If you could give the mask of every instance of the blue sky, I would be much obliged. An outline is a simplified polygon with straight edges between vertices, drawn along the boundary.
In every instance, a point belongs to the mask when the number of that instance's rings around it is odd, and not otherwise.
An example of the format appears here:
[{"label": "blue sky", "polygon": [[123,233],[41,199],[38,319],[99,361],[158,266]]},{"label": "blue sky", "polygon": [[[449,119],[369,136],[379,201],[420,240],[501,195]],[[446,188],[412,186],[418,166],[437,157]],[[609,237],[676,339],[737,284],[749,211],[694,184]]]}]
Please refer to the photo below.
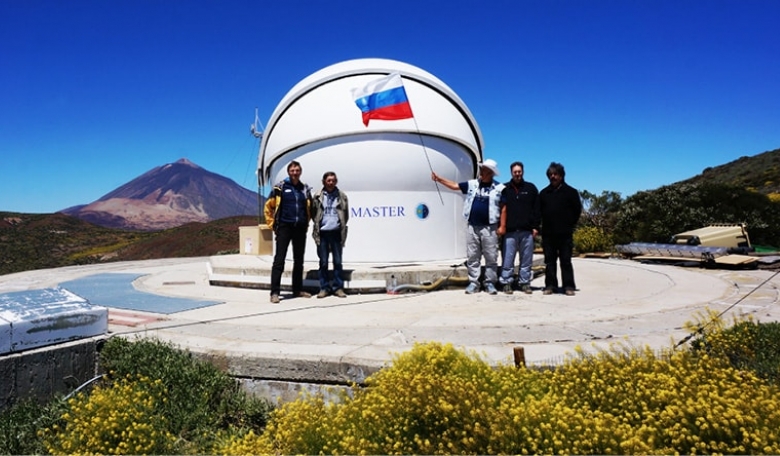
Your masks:
[{"label": "blue sky", "polygon": [[248,132],[256,107],[264,124],[280,100],[299,80],[328,65],[355,58],[376,57],[405,61],[438,76],[462,98],[476,118],[485,139],[485,157],[497,160],[503,172],[514,159],[526,163],[526,180],[546,186],[545,169],[552,160],[565,164],[569,184],[592,192],[617,191],[624,197],[694,176],[706,168],[780,147],[780,1],[664,0],[400,0],[387,4],[352,0],[220,1],[130,0],[2,0],[0,12],[0,211],[46,213],[93,201],[152,168],[184,158],[256,191],[257,142]]}]

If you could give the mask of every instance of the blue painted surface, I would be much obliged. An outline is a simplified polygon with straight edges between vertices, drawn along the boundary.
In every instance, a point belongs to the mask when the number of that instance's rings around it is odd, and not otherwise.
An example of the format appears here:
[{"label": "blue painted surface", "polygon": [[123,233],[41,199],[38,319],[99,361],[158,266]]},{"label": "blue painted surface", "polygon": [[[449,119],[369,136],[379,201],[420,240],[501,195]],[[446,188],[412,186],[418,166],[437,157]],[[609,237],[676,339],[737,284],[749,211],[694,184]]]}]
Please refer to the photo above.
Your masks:
[{"label": "blue painted surface", "polygon": [[132,282],[145,274],[123,274],[105,273],[85,277],[59,284],[62,287],[86,299],[93,304],[114,308],[168,314],[200,308],[218,304],[218,301],[197,300],[193,299],[169,297],[138,291],[132,286]]}]

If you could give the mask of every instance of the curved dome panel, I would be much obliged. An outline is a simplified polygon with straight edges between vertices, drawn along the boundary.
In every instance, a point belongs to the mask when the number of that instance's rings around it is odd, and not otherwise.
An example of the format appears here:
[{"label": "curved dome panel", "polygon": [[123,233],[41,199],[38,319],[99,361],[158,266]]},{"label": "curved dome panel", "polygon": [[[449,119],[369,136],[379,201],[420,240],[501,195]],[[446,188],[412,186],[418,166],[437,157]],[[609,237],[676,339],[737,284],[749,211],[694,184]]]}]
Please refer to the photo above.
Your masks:
[{"label": "curved dome panel", "polygon": [[[380,131],[402,131],[444,137],[461,143],[473,153],[475,163],[482,160],[483,141],[478,125],[463,101],[443,82],[426,71],[405,63],[383,59],[360,59],[338,63],[316,72],[295,85],[280,102],[268,123],[261,145],[258,169],[265,171],[260,178],[267,178],[275,162],[287,153],[309,143],[340,136]],[[394,71],[400,71],[415,119],[370,122],[368,127],[363,125],[360,112],[352,99],[351,90]]]},{"label": "curved dome panel", "polygon": [[[433,75],[406,63],[381,59],[361,59],[339,63],[318,71],[296,84],[279,103],[267,125],[261,144],[258,162],[258,174],[261,186],[278,182],[287,176],[286,167],[292,159],[299,161],[303,168],[302,180],[317,190],[321,187],[321,175],[327,171],[335,171],[339,179],[339,187],[349,195],[350,204],[349,235],[344,253],[344,262],[405,262],[462,259],[465,255],[465,222],[461,216],[463,196],[433,183],[430,178],[431,169],[448,178],[459,182],[475,177],[478,162],[482,160],[482,137],[475,120],[462,100],[445,84]],[[362,123],[362,115],[352,98],[351,90],[397,70],[401,75],[415,118],[390,121],[372,120],[367,127]],[[309,238],[306,250],[306,261],[316,261],[316,248]]]}]

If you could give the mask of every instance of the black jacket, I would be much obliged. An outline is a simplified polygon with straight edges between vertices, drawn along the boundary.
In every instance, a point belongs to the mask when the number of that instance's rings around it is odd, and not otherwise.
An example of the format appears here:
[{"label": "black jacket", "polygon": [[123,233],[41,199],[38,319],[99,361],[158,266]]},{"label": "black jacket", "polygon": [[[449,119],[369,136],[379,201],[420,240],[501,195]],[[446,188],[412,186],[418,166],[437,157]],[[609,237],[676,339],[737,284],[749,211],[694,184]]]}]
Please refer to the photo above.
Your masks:
[{"label": "black jacket", "polygon": [[582,208],[579,192],[574,188],[563,182],[556,190],[549,185],[540,191],[539,198],[542,223],[542,234],[555,235],[571,235],[581,214]]},{"label": "black jacket", "polygon": [[539,229],[540,222],[539,193],[537,188],[533,183],[522,181],[520,186],[516,187],[511,180],[505,184],[502,194],[501,202],[506,208],[506,233],[523,230],[524,231],[530,231],[534,229]]}]

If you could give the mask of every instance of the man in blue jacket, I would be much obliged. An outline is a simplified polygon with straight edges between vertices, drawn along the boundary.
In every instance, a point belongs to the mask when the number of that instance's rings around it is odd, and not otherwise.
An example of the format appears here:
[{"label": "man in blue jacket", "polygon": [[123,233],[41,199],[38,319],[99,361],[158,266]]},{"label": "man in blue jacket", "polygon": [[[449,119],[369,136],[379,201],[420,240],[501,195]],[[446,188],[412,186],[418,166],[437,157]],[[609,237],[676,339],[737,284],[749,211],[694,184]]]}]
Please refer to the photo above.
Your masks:
[{"label": "man in blue jacket", "polygon": [[311,201],[311,188],[299,180],[303,169],[298,161],[291,161],[287,167],[288,177],[274,186],[264,206],[264,214],[267,225],[271,226],[275,234],[276,244],[271,276],[271,283],[270,302],[276,304],[280,302],[281,279],[283,273],[288,247],[292,242],[293,252],[292,289],[294,297],[310,298],[311,294],[303,290],[303,276],[306,235],[311,217],[310,209]]}]

